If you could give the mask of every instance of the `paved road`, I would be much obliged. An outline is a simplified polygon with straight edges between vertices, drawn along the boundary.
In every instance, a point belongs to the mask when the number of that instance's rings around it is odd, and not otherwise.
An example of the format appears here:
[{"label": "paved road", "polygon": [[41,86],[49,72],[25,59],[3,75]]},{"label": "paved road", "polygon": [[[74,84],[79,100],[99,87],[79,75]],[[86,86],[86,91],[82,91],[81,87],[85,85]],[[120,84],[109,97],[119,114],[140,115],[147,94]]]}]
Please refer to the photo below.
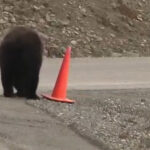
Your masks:
[{"label": "paved road", "polygon": [[[70,72],[69,81],[69,89],[119,89],[138,88],[150,88],[150,58],[96,58],[98,59],[92,58],[77,58],[71,60]],[[54,85],[58,72],[62,62],[62,59],[46,59],[43,64],[41,75],[40,86],[39,88],[48,88],[52,89]]]},{"label": "paved road", "polygon": [[[92,89],[90,90],[99,89],[119,89],[140,88],[150,88],[150,57],[141,58],[137,57],[134,58],[77,58],[71,59],[70,66],[69,80],[68,85],[68,89]],[[42,67],[40,76],[39,91],[41,91],[41,89],[48,90],[48,89],[52,90],[54,86],[57,77],[62,61],[62,59],[56,59],[44,58],[44,61]],[[0,85],[0,90],[2,90],[1,86]]]}]

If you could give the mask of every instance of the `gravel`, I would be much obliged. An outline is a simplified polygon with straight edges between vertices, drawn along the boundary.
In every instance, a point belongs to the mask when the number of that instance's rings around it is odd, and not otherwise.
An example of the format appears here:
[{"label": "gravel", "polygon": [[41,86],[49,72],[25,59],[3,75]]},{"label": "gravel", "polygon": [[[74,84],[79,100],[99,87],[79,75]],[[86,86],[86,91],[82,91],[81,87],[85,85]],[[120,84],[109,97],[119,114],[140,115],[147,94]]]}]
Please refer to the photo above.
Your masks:
[{"label": "gravel", "polygon": [[69,46],[72,46],[72,57],[107,57],[114,56],[112,57],[131,56],[150,56],[150,40],[149,36],[150,16],[149,12],[150,4],[150,0],[131,0],[75,0],[77,1],[71,0],[28,0],[24,1],[12,0],[14,1],[6,0],[2,0],[0,3],[0,35],[3,36],[5,30],[12,27],[17,25],[21,25],[28,26],[40,32],[44,35],[42,39],[44,43],[45,55],[49,57],[63,57],[64,49]]},{"label": "gravel", "polygon": [[76,103],[73,104],[59,103],[53,101],[49,101],[44,99],[35,101],[31,100],[26,102],[29,104],[39,108],[45,111],[50,115],[60,120],[77,133],[84,138],[103,149],[112,150],[112,149],[117,150],[148,150],[150,147],[150,116],[149,118],[150,110],[150,89],[135,89],[133,90],[105,90],[89,91],[83,90],[69,91],[68,97],[76,100]]}]

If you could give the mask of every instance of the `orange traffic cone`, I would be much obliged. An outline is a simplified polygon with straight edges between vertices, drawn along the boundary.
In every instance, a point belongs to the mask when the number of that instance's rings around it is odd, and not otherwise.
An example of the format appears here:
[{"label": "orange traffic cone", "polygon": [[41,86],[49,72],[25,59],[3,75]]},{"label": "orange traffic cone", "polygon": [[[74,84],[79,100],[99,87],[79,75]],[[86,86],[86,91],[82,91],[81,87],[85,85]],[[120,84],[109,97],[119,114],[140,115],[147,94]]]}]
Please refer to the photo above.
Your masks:
[{"label": "orange traffic cone", "polygon": [[67,84],[68,80],[69,68],[70,61],[71,47],[69,47],[66,49],[66,53],[62,63],[62,65],[60,69],[59,74],[56,81],[55,86],[53,90],[52,95],[45,94],[43,95],[42,96],[47,99],[56,101],[60,102],[73,103],[76,101],[72,100],[66,98]]}]

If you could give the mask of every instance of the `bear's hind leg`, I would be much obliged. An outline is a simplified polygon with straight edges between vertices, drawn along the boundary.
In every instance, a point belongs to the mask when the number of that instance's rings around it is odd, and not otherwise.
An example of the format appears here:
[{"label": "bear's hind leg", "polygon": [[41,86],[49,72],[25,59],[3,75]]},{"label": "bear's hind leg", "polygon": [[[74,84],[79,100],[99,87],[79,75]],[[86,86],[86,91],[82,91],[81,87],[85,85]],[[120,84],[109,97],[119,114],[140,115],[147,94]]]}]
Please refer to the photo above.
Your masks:
[{"label": "bear's hind leg", "polygon": [[26,87],[25,85],[26,89],[25,88],[26,92],[26,98],[29,99],[39,99],[39,98],[36,93],[37,85],[38,87],[39,75],[39,71],[34,71],[30,72],[30,70],[27,76],[26,77],[26,81],[25,79],[26,83]]},{"label": "bear's hind leg", "polygon": [[[16,96],[18,96],[18,97],[25,97],[25,91],[24,91],[24,78],[23,78],[24,76],[23,75],[18,73],[19,75],[16,75],[16,78],[14,79],[14,86],[17,91],[15,94]],[[19,76],[20,75],[20,76]]]},{"label": "bear's hind leg", "polygon": [[10,97],[14,96],[13,89],[13,76],[12,71],[5,67],[2,67],[1,70],[1,78],[4,92],[4,96],[6,97]]}]

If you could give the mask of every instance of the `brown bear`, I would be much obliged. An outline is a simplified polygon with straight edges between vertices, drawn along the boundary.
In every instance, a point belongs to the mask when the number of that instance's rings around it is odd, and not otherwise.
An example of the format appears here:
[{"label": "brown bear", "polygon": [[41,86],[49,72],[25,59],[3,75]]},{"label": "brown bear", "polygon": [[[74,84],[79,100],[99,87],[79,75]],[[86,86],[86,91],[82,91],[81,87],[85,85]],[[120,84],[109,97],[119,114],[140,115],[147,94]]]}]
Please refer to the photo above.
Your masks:
[{"label": "brown bear", "polygon": [[39,98],[36,93],[36,89],[37,89],[39,78],[39,74],[42,62],[42,54],[43,48],[42,43],[38,34],[33,30],[29,28],[20,26],[14,28],[8,32],[2,41],[0,45],[0,58],[1,76],[2,84],[4,92],[4,96],[9,97],[15,96],[14,91],[14,87],[17,91],[16,95],[20,97],[25,97],[28,99],[35,99]]}]

